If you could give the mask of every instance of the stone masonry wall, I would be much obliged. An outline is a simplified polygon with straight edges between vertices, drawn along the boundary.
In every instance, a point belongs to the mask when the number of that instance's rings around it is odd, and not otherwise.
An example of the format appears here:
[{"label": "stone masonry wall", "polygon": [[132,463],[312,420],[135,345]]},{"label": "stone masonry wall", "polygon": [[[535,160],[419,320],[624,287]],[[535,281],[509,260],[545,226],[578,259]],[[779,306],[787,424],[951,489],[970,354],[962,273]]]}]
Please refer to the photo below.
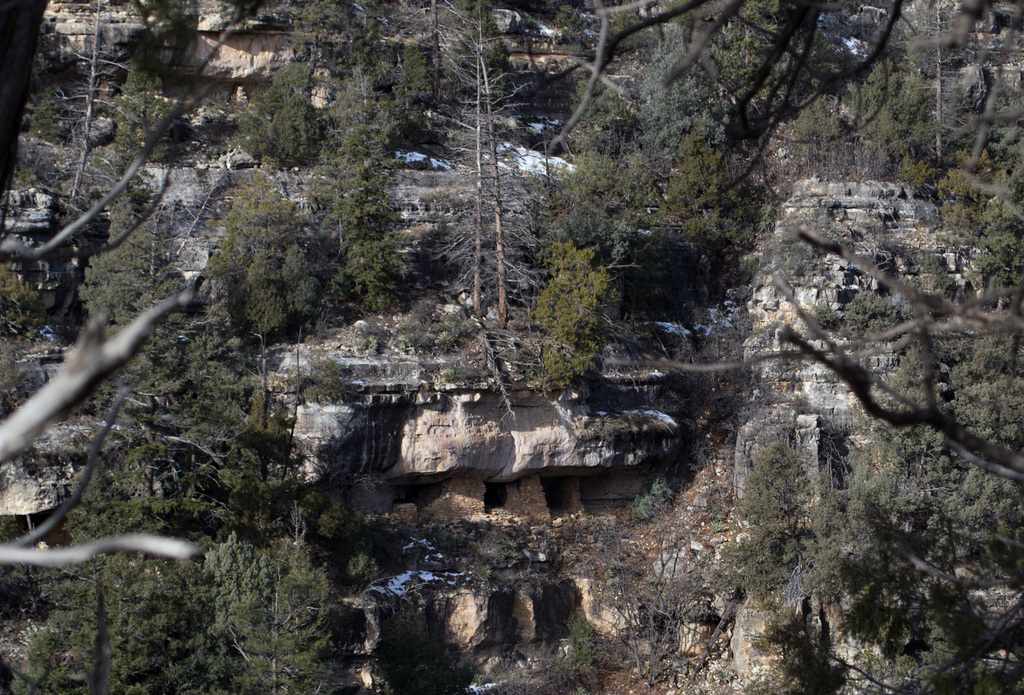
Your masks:
[{"label": "stone masonry wall", "polygon": [[425,508],[429,515],[441,518],[453,519],[466,518],[485,513],[484,500],[485,486],[482,480],[468,477],[449,478],[442,483],[440,496]]},{"label": "stone masonry wall", "polygon": [[507,493],[506,509],[517,517],[532,517],[536,520],[550,520],[550,513],[539,477],[535,476],[530,476],[508,484]]}]

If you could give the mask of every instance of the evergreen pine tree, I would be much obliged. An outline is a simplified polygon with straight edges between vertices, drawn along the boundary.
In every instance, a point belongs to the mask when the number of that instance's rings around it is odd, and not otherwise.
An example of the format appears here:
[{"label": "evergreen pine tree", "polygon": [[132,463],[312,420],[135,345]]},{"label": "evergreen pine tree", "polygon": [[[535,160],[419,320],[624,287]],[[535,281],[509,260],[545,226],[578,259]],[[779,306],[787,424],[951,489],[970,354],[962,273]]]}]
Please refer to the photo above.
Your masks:
[{"label": "evergreen pine tree", "polygon": [[568,386],[587,371],[604,345],[607,328],[603,306],[613,297],[609,274],[602,268],[593,268],[593,251],[576,249],[572,244],[556,243],[552,247],[547,263],[553,274],[547,286],[537,297],[537,306],[533,315],[553,341],[543,349],[542,361],[550,378],[559,386]]}]

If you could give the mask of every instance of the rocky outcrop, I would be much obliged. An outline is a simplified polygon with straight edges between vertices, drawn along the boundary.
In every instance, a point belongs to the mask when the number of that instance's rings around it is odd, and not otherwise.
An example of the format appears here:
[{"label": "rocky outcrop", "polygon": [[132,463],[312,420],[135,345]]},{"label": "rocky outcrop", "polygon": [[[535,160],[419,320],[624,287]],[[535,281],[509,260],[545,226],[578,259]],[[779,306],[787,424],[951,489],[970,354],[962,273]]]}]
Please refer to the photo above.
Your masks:
[{"label": "rocky outcrop", "polygon": [[[46,57],[51,69],[59,71],[81,71],[92,51],[96,19],[96,3],[66,2],[49,2],[47,6],[41,29]],[[132,11],[129,3],[103,3],[101,8],[99,34],[100,44],[104,59],[113,62],[126,62],[145,29],[142,23]]]},{"label": "rocky outcrop", "polygon": [[490,482],[507,482],[538,473],[583,474],[601,469],[633,467],[667,458],[678,450],[678,429],[673,420],[655,411],[630,419],[625,415],[623,430],[606,436],[593,426],[590,409],[577,393],[550,397],[527,390],[512,393],[513,415],[508,414],[495,391],[426,390],[364,393],[340,403],[301,405],[297,411],[296,438],[312,453],[319,467],[334,474],[379,473],[396,484],[454,475],[471,475]]},{"label": "rocky outcrop", "polygon": [[[933,201],[918,197],[905,184],[877,182],[830,182],[811,180],[794,184],[792,197],[783,205],[774,235],[762,253],[762,268],[747,306],[755,328],[744,349],[748,358],[780,350],[779,332],[788,325],[802,331],[803,323],[797,309],[831,333],[840,344],[853,338],[857,329],[846,324],[851,304],[866,293],[888,301],[886,289],[857,263],[824,254],[794,238],[802,227],[848,245],[857,255],[894,276],[923,284],[937,279],[953,293],[965,294],[971,291],[968,276],[972,250],[953,246],[936,232],[937,207]],[[758,383],[749,396],[745,421],[738,427],[734,451],[736,497],[744,496],[747,479],[761,449],[779,440],[799,451],[811,479],[827,476],[839,487],[848,469],[844,457],[861,447],[869,435],[860,418],[858,404],[845,383],[831,371],[808,361],[768,361],[758,368]],[[767,666],[765,656],[752,645],[763,630],[768,615],[752,604],[738,611],[732,637],[733,667],[740,676],[748,678]],[[796,606],[806,624],[830,632],[839,649],[851,657],[859,648],[841,635],[841,626],[828,607]],[[899,367],[899,355],[884,352],[865,358],[865,365],[880,376],[890,374]],[[781,288],[780,284],[791,292],[792,301]]]},{"label": "rocky outcrop", "polygon": [[[208,64],[203,74],[204,80],[226,83],[235,86],[248,83],[257,83],[268,79],[281,67],[291,61],[293,54],[289,46],[290,38],[288,33],[281,32],[267,33],[235,32],[223,42],[219,33],[200,30],[189,55],[189,63],[197,65],[209,58]],[[210,58],[216,48],[216,53]]]},{"label": "rocky outcrop", "polygon": [[486,660],[488,651],[530,651],[532,647],[552,644],[567,636],[570,616],[579,604],[579,597],[572,583],[535,580],[522,583],[517,587],[509,585],[495,586],[484,592],[469,590],[458,591],[445,597],[447,608],[443,627],[452,642],[464,653],[473,653]]},{"label": "rocky outcrop", "polygon": [[733,654],[733,666],[737,673],[745,677],[749,677],[766,666],[764,653],[753,645],[764,631],[770,616],[768,612],[759,609],[749,603],[741,607],[736,614],[730,647]]},{"label": "rocky outcrop", "polygon": [[[797,307],[818,322],[843,323],[847,308],[859,294],[879,292],[879,282],[858,265],[837,256],[827,255],[794,238],[802,227],[847,244],[859,255],[901,277],[921,275],[926,255],[938,259],[937,266],[961,293],[967,288],[968,251],[950,246],[935,233],[936,204],[917,196],[904,184],[880,182],[833,182],[810,180],[794,184],[792,197],[783,204],[775,232],[763,253],[761,272],[747,304],[755,330],[744,346],[748,358],[780,350],[779,331],[786,325],[803,325]],[[741,497],[757,451],[774,441],[788,442],[802,452],[808,471],[815,475],[828,469],[836,451],[848,446],[837,441],[857,434],[857,402],[843,381],[831,371],[815,363],[802,361],[770,361],[760,366],[758,383],[748,398],[749,418],[738,428],[734,454],[736,494]],[[883,354],[868,358],[871,368],[881,374],[891,373],[900,363],[895,355]],[[793,297],[789,299],[779,283],[783,283]]]},{"label": "rocky outcrop", "polygon": [[40,513],[54,509],[70,494],[74,484],[75,472],[84,464],[89,445],[89,429],[70,425],[60,425],[52,428],[33,442],[30,448],[14,459],[0,466],[0,515],[24,515]]},{"label": "rocky outcrop", "polygon": [[[12,190],[7,194],[8,208],[4,221],[4,232],[26,246],[37,247],[46,243],[59,230],[58,215],[60,207],[54,195],[40,188],[30,188],[26,190]],[[14,264],[14,268],[29,285],[40,291],[44,306],[52,314],[60,315],[72,305],[76,297],[75,288],[83,282],[87,260],[75,257],[35,261],[21,261]],[[87,226],[76,238],[78,247],[87,247],[101,243],[106,235],[105,224],[98,223]]]},{"label": "rocky outcrop", "polygon": [[[284,13],[263,11],[236,26],[207,66],[204,76],[205,80],[235,85],[265,80],[294,57],[289,46],[290,23]],[[96,3],[50,2],[42,26],[47,54],[51,69],[62,71],[82,71],[87,56],[91,54],[96,18]],[[128,3],[102,3],[100,18],[100,43],[104,60],[126,64],[146,28]],[[207,58],[220,41],[222,32],[232,25],[234,9],[230,4],[204,0],[198,9],[198,33],[184,60],[185,64],[197,65]]]},{"label": "rocky outcrop", "polygon": [[[454,358],[396,354],[359,356],[343,350],[329,352],[312,350],[298,355],[288,350],[275,357],[276,389],[288,391],[297,367],[304,373],[318,360],[330,359],[340,368],[342,393],[335,400],[301,403],[296,408],[295,439],[307,454],[310,475],[342,478],[369,474],[381,478],[393,487],[438,484],[451,477],[477,480],[472,490],[439,489],[415,500],[427,506],[442,497],[460,509],[483,503],[485,494],[491,494],[509,509],[545,511],[537,499],[571,512],[589,500],[609,495],[609,489],[586,478],[569,484],[555,478],[586,476],[618,470],[643,470],[646,466],[674,459],[682,449],[680,425],[668,414],[652,409],[595,412],[583,392],[567,391],[548,394],[526,389],[510,390],[510,412],[499,393],[484,379],[448,383],[438,375],[453,370]],[[641,484],[614,485],[617,500]],[[519,481],[516,486],[487,489],[482,485],[505,485]],[[524,479],[542,475],[544,486]]]}]

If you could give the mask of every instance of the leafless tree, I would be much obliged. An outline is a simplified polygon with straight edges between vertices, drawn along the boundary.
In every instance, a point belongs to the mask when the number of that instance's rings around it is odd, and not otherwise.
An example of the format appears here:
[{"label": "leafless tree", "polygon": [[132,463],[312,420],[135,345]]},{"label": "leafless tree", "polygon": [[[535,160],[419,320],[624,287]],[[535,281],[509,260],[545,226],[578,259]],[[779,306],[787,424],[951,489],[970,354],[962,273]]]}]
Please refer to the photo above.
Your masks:
[{"label": "leafless tree", "polygon": [[689,619],[701,595],[702,585],[687,542],[677,528],[673,528],[668,515],[664,515],[645,529],[645,537],[655,539],[650,548],[645,548],[634,538],[617,537],[613,549],[610,576],[605,583],[602,600],[617,618],[621,628],[616,632],[627,649],[639,678],[651,686],[657,681],[668,659],[679,650],[681,639],[690,628]]},{"label": "leafless tree", "polygon": [[96,8],[94,12],[92,42],[89,54],[76,56],[80,62],[87,66],[86,83],[83,87],[61,97],[62,101],[69,105],[69,110],[78,112],[79,116],[75,138],[75,145],[79,152],[74,171],[74,177],[69,198],[73,206],[78,204],[94,142],[94,130],[100,105],[100,91],[103,85],[113,79],[115,71],[124,71],[125,67],[105,56],[103,46],[103,17],[104,11],[103,0],[96,0]]},{"label": "leafless tree", "polygon": [[501,85],[508,82],[508,75],[499,73],[488,61],[494,47],[502,41],[501,37],[489,37],[486,32],[487,18],[459,13],[449,6],[447,13],[453,31],[444,38],[448,49],[448,70],[458,91],[465,95],[458,119],[472,140],[464,149],[471,157],[474,190],[473,217],[468,229],[457,230],[447,249],[447,256],[458,266],[465,268],[466,276],[471,281],[474,311],[477,317],[484,317],[486,286],[495,287],[498,328],[506,328],[509,299],[515,279],[515,239],[510,231],[514,214],[508,203],[512,172],[501,160],[503,148],[501,123],[509,123],[514,94],[505,94]]}]

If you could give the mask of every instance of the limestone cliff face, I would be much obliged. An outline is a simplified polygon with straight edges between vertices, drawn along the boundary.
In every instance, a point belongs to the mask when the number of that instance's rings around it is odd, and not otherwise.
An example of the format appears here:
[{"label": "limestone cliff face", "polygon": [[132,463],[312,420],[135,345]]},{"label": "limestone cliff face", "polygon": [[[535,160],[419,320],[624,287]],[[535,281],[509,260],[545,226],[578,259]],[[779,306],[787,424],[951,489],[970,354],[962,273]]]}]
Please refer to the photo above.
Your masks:
[{"label": "limestone cliff face", "polygon": [[678,450],[678,427],[667,418],[653,413],[638,417],[626,434],[603,436],[593,425],[590,409],[577,393],[565,392],[548,396],[525,390],[512,393],[513,414],[508,414],[496,393],[486,390],[426,390],[413,393],[372,393],[338,404],[314,404],[299,406],[295,435],[315,456],[317,462],[335,474],[378,472],[397,485],[456,474],[469,475],[490,482],[509,482],[535,473],[577,475],[604,469],[631,467],[666,459]]},{"label": "limestone cliff face", "polygon": [[[292,58],[288,40],[289,22],[285,14],[266,10],[238,25],[209,64],[205,75],[207,80],[231,84],[251,83],[268,78]],[[96,3],[50,2],[44,17],[43,31],[47,56],[51,64],[73,72],[91,51],[96,19]],[[103,3],[100,16],[100,40],[105,59],[126,62],[144,31],[144,26],[127,3]],[[232,7],[212,0],[203,0],[198,7],[198,36],[183,60],[195,66],[208,57],[220,39],[220,32],[232,25]]]},{"label": "limestone cliff face", "polygon": [[[468,356],[435,357],[394,353],[369,356],[352,355],[350,350],[310,351],[319,360],[330,359],[341,369],[343,394],[328,402],[307,402],[296,407],[295,438],[306,454],[311,475],[338,478],[372,473],[392,487],[429,485],[449,479],[470,479],[476,482],[458,494],[476,498],[483,512],[484,484],[505,484],[535,476],[589,476],[614,470],[637,471],[649,464],[672,460],[683,448],[679,427],[673,418],[657,410],[629,407],[617,412],[593,410],[583,392],[567,391],[547,394],[522,388],[509,390],[510,413],[497,390],[484,377],[465,377],[457,383],[446,383],[441,374],[458,362],[467,370]],[[275,364],[277,390],[288,391],[297,364],[294,351],[280,353]],[[604,486],[587,484],[579,491],[598,500],[609,495]],[[300,375],[311,367],[303,353],[298,361]],[[633,485],[624,485],[622,495],[635,494]]]},{"label": "limestone cliff face", "polygon": [[[812,180],[795,183],[791,198],[783,204],[775,232],[763,251],[762,266],[747,306],[755,328],[745,344],[747,358],[779,350],[778,332],[783,326],[800,324],[797,306],[817,320],[842,322],[849,306],[859,294],[878,291],[878,283],[865,270],[844,259],[819,252],[794,237],[803,227],[850,245],[854,252],[901,278],[921,276],[926,256],[933,256],[958,292],[970,291],[967,276],[971,250],[948,245],[936,232],[937,207],[929,200],[917,197],[906,184],[879,182],[831,182]],[[815,475],[829,466],[829,455],[856,444],[859,409],[849,389],[834,373],[814,363],[770,361],[759,367],[759,384],[750,395],[750,415],[738,430],[735,450],[736,492],[741,497],[755,451],[773,441],[787,441],[804,451],[808,471]],[[870,357],[871,368],[886,375],[898,367],[898,357],[885,354]],[[790,288],[795,303],[787,298],[776,280]]]},{"label": "limestone cliff face", "polygon": [[[12,191],[7,195],[8,211],[4,220],[5,232],[27,246],[36,247],[48,241],[59,229],[57,218],[59,206],[55,196],[39,188],[31,188],[26,190]],[[18,263],[14,267],[26,281],[41,292],[44,305],[53,314],[60,315],[74,302],[74,288],[84,280],[85,261],[77,258]],[[81,238],[84,246],[102,242],[102,233],[95,224],[87,227]]]},{"label": "limestone cliff face", "polygon": [[72,492],[77,471],[84,465],[89,446],[91,430],[87,428],[63,424],[50,429],[41,437],[34,441],[31,447],[15,459],[0,466],[0,515],[18,515],[33,514],[54,509]]},{"label": "limestone cliff face", "polygon": [[[786,325],[801,325],[796,306],[831,332],[840,343],[849,337],[844,331],[849,308],[860,294],[878,292],[879,284],[862,267],[836,256],[828,256],[793,238],[804,227],[849,246],[856,254],[899,278],[927,280],[927,273],[944,276],[943,283],[962,296],[972,291],[968,276],[973,249],[953,246],[936,232],[937,208],[932,201],[914,196],[914,191],[904,184],[880,182],[829,182],[810,180],[794,184],[792,197],[783,204],[774,236],[763,249],[761,268],[747,306],[755,329],[744,345],[747,358],[780,350],[779,330]],[[737,431],[734,452],[734,484],[737,497],[744,496],[747,477],[755,463],[757,451],[774,442],[783,441],[802,453],[805,469],[812,478],[844,475],[843,457],[863,445],[871,434],[848,387],[834,373],[813,363],[771,361],[758,368],[759,383],[750,395],[745,419]],[[745,679],[766,667],[765,655],[752,646],[764,627],[766,615],[751,603],[738,612],[732,635],[733,668]],[[832,624],[822,626],[851,657],[859,647],[845,638],[837,614],[822,608],[819,619]],[[880,375],[890,374],[900,366],[898,355],[884,353],[868,358],[867,366]],[[794,301],[789,300],[779,286],[780,282],[791,289]],[[925,263],[929,255],[935,262]]]},{"label": "limestone cliff face", "polygon": [[926,252],[938,255],[961,288],[966,281],[963,276],[968,260],[965,250],[944,244],[935,234],[936,206],[930,201],[915,197],[908,185],[880,182],[831,182],[808,180],[794,184],[791,198],[783,204],[773,238],[764,255],[762,272],[754,284],[752,297],[747,307],[753,317],[755,333],[778,325],[798,323],[795,307],[773,283],[773,274],[780,273],[792,290],[799,306],[842,312],[858,292],[878,289],[878,283],[862,269],[839,257],[822,255],[794,237],[802,227],[849,243],[856,252],[895,272],[905,275],[917,275],[920,256]]}]

